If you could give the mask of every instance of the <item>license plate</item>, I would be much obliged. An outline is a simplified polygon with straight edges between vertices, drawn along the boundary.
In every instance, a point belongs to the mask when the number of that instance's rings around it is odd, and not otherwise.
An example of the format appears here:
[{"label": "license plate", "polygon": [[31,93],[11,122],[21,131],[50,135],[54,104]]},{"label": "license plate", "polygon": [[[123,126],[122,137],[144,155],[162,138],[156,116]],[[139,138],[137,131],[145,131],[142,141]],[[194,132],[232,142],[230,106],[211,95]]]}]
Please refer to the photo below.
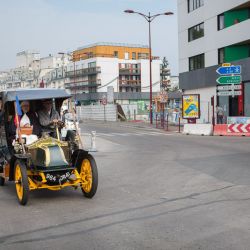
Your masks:
[{"label": "license plate", "polygon": [[64,181],[68,179],[70,175],[70,172],[65,172],[67,173],[54,175],[50,173],[48,173],[46,174],[46,178],[48,181],[55,182],[60,182]]}]

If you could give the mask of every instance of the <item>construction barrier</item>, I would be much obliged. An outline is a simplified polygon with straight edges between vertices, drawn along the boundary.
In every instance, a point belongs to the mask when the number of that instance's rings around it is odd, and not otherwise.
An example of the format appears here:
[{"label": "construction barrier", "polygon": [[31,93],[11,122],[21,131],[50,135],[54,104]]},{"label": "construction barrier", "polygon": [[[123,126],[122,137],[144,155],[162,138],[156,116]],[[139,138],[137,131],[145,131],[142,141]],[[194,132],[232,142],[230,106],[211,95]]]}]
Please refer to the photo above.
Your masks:
[{"label": "construction barrier", "polygon": [[214,135],[217,136],[250,136],[250,124],[218,124],[214,126]]},{"label": "construction barrier", "polygon": [[213,125],[211,124],[184,124],[183,134],[198,135],[202,135],[206,136],[213,135]]}]

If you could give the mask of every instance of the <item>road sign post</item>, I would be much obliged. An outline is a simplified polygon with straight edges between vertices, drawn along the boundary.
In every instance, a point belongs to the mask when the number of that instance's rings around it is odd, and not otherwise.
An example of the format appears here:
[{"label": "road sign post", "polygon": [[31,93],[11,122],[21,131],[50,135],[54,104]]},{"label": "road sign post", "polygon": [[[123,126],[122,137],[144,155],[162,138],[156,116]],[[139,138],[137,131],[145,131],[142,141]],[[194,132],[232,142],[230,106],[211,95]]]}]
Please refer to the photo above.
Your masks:
[{"label": "road sign post", "polygon": [[106,122],[106,111],[107,99],[105,95],[104,94],[101,100],[101,103],[104,107],[104,122]]},{"label": "road sign post", "polygon": [[240,84],[242,80],[241,76],[239,75],[236,75],[232,76],[220,76],[219,79],[218,77],[216,81],[218,82],[216,83],[223,84]]},{"label": "road sign post", "polygon": [[241,96],[242,94],[242,89],[241,82],[242,84],[241,69],[241,65],[236,65],[236,66],[226,63],[228,64],[224,64],[215,71],[220,75],[217,79],[216,82],[220,85],[218,86],[217,87],[217,96],[233,96],[231,97],[237,96]]},{"label": "road sign post", "polygon": [[216,71],[219,75],[236,75],[241,74],[241,66],[239,65],[235,66],[228,66],[224,67],[224,66],[218,68]]}]

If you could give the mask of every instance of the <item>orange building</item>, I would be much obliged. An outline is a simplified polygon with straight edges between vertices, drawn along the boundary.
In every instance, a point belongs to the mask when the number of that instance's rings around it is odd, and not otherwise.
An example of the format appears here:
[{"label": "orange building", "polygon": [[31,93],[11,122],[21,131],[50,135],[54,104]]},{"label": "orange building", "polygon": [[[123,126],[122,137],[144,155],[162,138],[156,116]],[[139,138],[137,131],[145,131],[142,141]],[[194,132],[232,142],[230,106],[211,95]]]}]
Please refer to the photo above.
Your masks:
[{"label": "orange building", "polygon": [[140,45],[127,44],[119,43],[96,43],[90,45],[78,48],[78,49],[73,52],[73,60],[76,61],[83,60],[88,58],[97,57],[105,57],[122,59],[129,60],[149,59],[149,50],[148,46]]}]

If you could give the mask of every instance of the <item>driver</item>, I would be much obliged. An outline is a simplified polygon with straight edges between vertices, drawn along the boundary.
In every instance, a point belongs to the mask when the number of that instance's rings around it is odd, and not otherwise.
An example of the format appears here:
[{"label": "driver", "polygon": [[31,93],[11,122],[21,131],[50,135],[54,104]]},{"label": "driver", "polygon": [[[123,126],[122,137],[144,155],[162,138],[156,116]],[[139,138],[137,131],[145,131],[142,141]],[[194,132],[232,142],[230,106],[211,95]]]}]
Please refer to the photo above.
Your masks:
[{"label": "driver", "polygon": [[50,130],[54,128],[54,124],[58,124],[62,123],[60,119],[59,113],[54,109],[53,110],[52,100],[50,99],[44,99],[46,100],[42,100],[42,110],[38,111],[39,122],[43,128],[48,129]]}]

